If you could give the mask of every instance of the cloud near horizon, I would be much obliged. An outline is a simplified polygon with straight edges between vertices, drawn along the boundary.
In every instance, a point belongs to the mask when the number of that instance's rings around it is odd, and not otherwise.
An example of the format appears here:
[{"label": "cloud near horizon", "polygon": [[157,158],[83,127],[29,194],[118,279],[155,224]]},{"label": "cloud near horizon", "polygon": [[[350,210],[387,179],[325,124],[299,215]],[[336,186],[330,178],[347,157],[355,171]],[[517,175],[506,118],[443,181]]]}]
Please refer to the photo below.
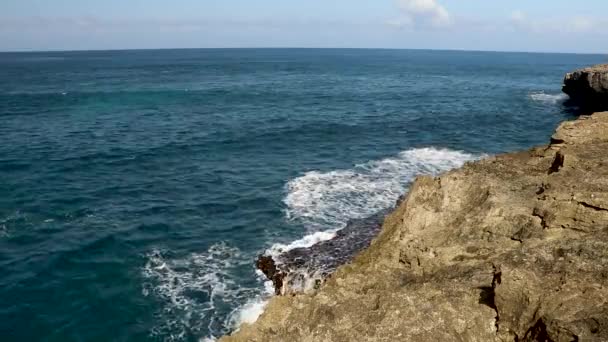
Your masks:
[{"label": "cloud near horizon", "polygon": [[354,47],[411,48],[538,51],[605,51],[604,42],[608,37],[608,18],[604,18],[599,9],[573,10],[567,13],[563,11],[548,11],[536,5],[522,4],[509,8],[509,4],[495,4],[480,6],[468,3],[445,0],[385,0],[372,5],[368,2],[350,2],[346,0],[338,0],[324,11],[319,11],[317,6],[309,5],[309,12],[289,5],[271,11],[267,8],[259,8],[255,11],[230,11],[230,4],[224,10],[176,12],[141,11],[133,12],[102,10],[94,11],[86,4],[80,10],[30,13],[26,10],[0,13],[0,50],[69,49],[183,47]]},{"label": "cloud near horizon", "polygon": [[401,11],[401,16],[396,19],[390,20],[389,25],[400,28],[405,27],[415,27],[417,26],[432,27],[436,28],[449,26],[452,22],[452,17],[446,8],[435,0],[397,0],[397,5]]}]

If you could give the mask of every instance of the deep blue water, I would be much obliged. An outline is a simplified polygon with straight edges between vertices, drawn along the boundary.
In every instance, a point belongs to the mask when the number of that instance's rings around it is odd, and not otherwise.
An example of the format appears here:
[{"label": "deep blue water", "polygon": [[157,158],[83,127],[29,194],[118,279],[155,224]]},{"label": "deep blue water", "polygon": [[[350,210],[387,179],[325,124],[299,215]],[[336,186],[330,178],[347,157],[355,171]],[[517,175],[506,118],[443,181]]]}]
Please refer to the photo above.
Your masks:
[{"label": "deep blue water", "polygon": [[0,341],[104,341],[195,340],[224,334],[239,321],[239,308],[265,292],[252,264],[256,255],[276,243],[288,243],[312,233],[341,227],[350,217],[363,217],[391,204],[417,173],[435,173],[477,156],[521,149],[547,142],[558,122],[571,117],[560,94],[563,73],[576,68],[606,61],[606,56],[590,55],[384,50],[177,50],[102,52],[0,53]]}]

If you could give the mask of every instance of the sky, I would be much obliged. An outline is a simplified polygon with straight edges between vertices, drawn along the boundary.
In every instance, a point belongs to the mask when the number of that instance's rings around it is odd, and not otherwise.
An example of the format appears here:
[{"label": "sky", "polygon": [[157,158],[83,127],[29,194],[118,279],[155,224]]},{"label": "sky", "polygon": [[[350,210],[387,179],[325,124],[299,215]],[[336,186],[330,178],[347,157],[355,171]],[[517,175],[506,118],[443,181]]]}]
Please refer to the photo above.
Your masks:
[{"label": "sky", "polygon": [[314,0],[28,0],[0,0],[0,51],[75,50],[168,48],[277,47],[362,48],[390,48],[599,53],[608,53],[608,0]]}]

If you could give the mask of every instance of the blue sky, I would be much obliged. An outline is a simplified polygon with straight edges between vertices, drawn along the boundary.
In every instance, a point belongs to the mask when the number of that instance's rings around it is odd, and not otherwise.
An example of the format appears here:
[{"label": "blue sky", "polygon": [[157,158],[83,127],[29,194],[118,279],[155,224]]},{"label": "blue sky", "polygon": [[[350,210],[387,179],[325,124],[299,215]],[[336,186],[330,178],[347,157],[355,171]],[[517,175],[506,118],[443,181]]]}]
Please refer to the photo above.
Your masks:
[{"label": "blue sky", "polygon": [[317,0],[296,1],[292,0],[103,0],[1,0],[0,5],[0,50],[43,50],[218,47],[350,47],[373,48],[413,48],[524,51],[586,52],[606,53],[608,49],[608,0],[573,1],[569,0]]}]

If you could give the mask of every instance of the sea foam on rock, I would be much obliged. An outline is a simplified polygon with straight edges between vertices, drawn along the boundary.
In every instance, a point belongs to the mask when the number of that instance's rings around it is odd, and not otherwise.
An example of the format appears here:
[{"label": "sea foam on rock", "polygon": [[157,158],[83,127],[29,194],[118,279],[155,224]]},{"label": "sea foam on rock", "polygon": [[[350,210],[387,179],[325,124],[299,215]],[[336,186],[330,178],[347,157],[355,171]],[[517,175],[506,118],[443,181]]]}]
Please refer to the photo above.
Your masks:
[{"label": "sea foam on rock", "polygon": [[260,255],[255,266],[260,270],[273,282],[276,295],[283,295],[306,292],[319,288],[328,277],[340,266],[352,261],[356,254],[368,247],[374,237],[379,233],[382,221],[389,210],[385,210],[364,219],[355,219],[348,223],[345,228],[339,230],[332,234],[331,238],[319,242],[310,246],[288,249],[281,253],[275,253]]},{"label": "sea foam on rock", "polygon": [[312,291],[320,287],[325,280],[340,266],[350,262],[362,250],[368,247],[372,240],[380,230],[383,219],[392,210],[407,187],[414,179],[416,175],[433,175],[461,166],[467,161],[478,158],[478,156],[459,151],[431,148],[417,148],[402,152],[395,157],[371,161],[347,170],[337,170],[324,173],[312,171],[287,183],[286,210],[288,218],[301,222],[311,233],[300,239],[288,244],[275,244],[257,259],[256,265],[273,283],[276,294],[285,295]]},{"label": "sea foam on rock", "polygon": [[347,265],[340,267],[319,290],[306,294],[274,297],[256,324],[242,326],[239,332],[221,341],[484,341],[608,341],[608,153],[608,111],[563,123],[557,130],[549,145],[522,152],[502,155],[467,164],[461,168],[438,177],[420,176],[411,187],[406,199],[385,219],[381,232],[368,248]]}]

